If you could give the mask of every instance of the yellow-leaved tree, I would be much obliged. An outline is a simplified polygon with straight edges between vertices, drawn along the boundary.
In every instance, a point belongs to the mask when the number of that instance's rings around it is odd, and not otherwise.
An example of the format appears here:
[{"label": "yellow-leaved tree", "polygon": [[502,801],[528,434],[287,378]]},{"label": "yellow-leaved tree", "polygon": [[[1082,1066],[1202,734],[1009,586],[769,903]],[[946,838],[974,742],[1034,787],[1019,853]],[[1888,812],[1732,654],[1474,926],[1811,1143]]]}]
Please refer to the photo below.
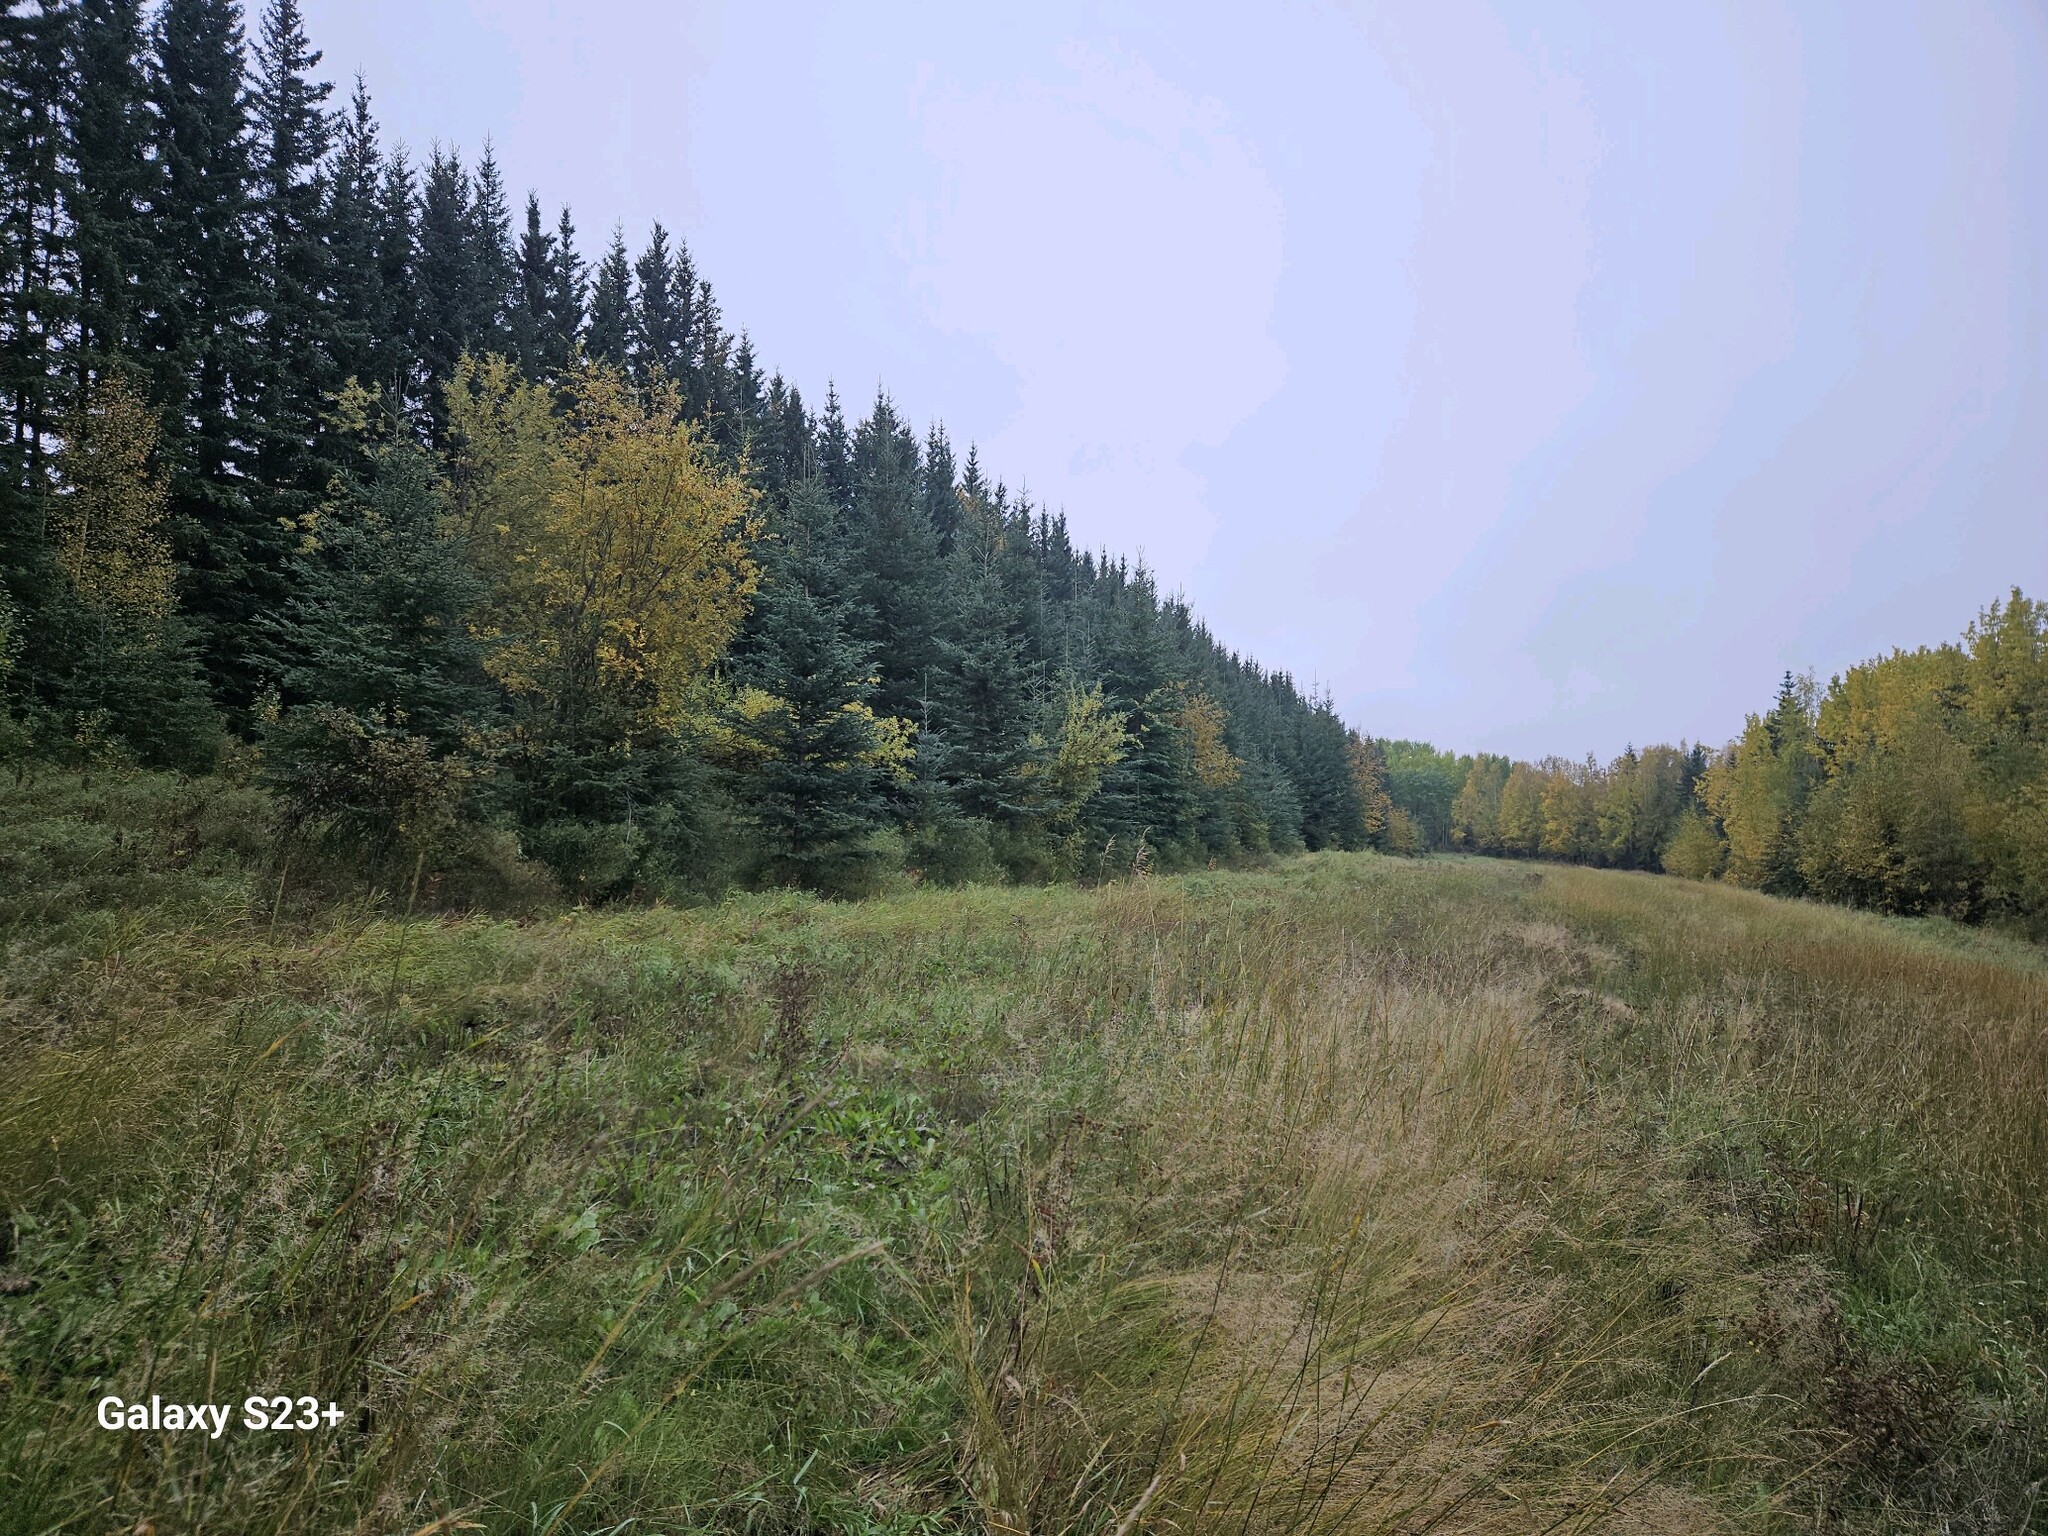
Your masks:
[{"label": "yellow-leaved tree", "polygon": [[1388,774],[1384,755],[1376,741],[1352,731],[1346,741],[1347,764],[1361,809],[1361,822],[1367,845],[1383,848],[1388,843],[1393,807],[1388,788]]},{"label": "yellow-leaved tree", "polygon": [[1099,684],[1085,691],[1071,684],[1066,691],[1061,721],[1052,741],[1037,733],[1029,740],[1034,756],[1025,773],[1035,782],[1035,797],[1050,829],[1067,836],[1075,833],[1087,804],[1099,790],[1109,769],[1122,759],[1131,744],[1127,713],[1110,709]]},{"label": "yellow-leaved tree", "polygon": [[[160,427],[154,407],[123,373],[111,370],[83,392],[65,421],[47,516],[52,552],[69,588],[69,600],[45,607],[21,642],[33,643],[55,717],[64,721],[75,748],[89,755],[130,753],[151,764],[199,771],[211,765],[218,743],[218,722],[205,682],[175,615],[175,568],[166,527],[168,487],[156,459]],[[0,649],[16,644],[0,634]]]},{"label": "yellow-leaved tree", "polygon": [[739,628],[759,574],[747,551],[754,533],[753,494],[742,476],[721,469],[671,384],[640,389],[609,367],[583,367],[551,387],[526,382],[503,358],[462,361],[449,384],[449,488],[457,516],[492,590],[480,632],[489,645],[488,669],[514,697],[557,717],[586,716],[596,701],[623,702],[637,726],[674,730],[691,712],[699,685]]},{"label": "yellow-leaved tree", "polygon": [[111,620],[122,631],[137,638],[153,633],[172,612],[174,568],[163,524],[168,487],[152,461],[160,435],[156,414],[148,402],[119,375],[109,375],[87,392],[66,425],[66,444],[59,460],[59,493],[52,501],[51,531],[57,559],[81,603]]}]

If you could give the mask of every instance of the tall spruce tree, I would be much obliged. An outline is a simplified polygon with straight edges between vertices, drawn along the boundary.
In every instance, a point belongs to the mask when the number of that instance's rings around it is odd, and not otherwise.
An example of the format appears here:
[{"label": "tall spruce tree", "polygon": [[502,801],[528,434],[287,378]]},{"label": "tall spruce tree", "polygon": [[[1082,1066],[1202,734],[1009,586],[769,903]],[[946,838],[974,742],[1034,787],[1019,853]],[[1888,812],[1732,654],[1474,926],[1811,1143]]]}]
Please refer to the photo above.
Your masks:
[{"label": "tall spruce tree", "polygon": [[[695,296],[690,307],[691,336],[684,382],[686,408],[693,419],[714,422],[732,412],[730,364],[732,338],[723,327],[720,311],[708,279],[695,279]],[[690,282],[694,270],[685,244],[677,241],[676,266],[678,286]]]},{"label": "tall spruce tree", "polygon": [[633,344],[633,313],[631,287],[631,266],[622,231],[615,227],[610,243],[593,279],[586,347],[590,360],[623,370],[627,367]]},{"label": "tall spruce tree", "polygon": [[529,378],[542,378],[554,365],[551,360],[553,333],[553,287],[556,273],[553,237],[543,226],[538,196],[530,191],[526,203],[524,228],[518,245],[515,303],[511,319],[513,355]]},{"label": "tall spruce tree", "polygon": [[291,540],[251,497],[253,406],[260,393],[253,323],[261,300],[250,255],[250,160],[243,30],[234,0],[167,0],[157,18],[151,93],[163,183],[155,224],[163,275],[151,338],[165,378],[157,395],[166,404],[164,452],[172,467],[170,505],[174,547],[183,568],[185,601],[199,634],[207,670],[222,701],[236,709],[249,703],[260,680],[250,662],[254,620],[277,602]]},{"label": "tall spruce tree", "polygon": [[379,255],[381,211],[379,204],[383,168],[378,141],[378,132],[364,80],[358,76],[348,105],[337,123],[335,151],[326,183],[328,199],[324,217],[329,259],[329,304],[328,342],[334,378],[341,383],[352,379],[373,392],[387,389],[382,353],[394,326]]},{"label": "tall spruce tree", "polygon": [[48,457],[61,404],[55,347],[63,320],[61,207],[63,162],[61,102],[70,16],[66,12],[38,4],[0,4],[0,413],[0,622],[6,628],[4,665],[12,690],[33,689],[41,658],[21,643],[37,612],[62,590],[45,533]]},{"label": "tall spruce tree", "polygon": [[878,394],[873,411],[857,432],[853,451],[854,517],[858,563],[852,586],[862,610],[863,636],[875,649],[881,670],[876,706],[886,714],[916,719],[937,659],[935,643],[941,600],[937,537],[918,500],[920,469],[918,443],[885,395]]},{"label": "tall spruce tree", "polygon": [[739,659],[740,676],[774,703],[736,716],[734,730],[746,745],[742,803],[761,836],[773,879],[807,885],[835,885],[868,859],[867,839],[885,820],[875,752],[879,744],[877,722],[864,707],[872,692],[873,651],[854,637],[833,511],[825,486],[813,477],[794,485],[777,519],[767,580],[760,591],[749,644]]},{"label": "tall spruce tree", "polygon": [[72,228],[75,341],[72,385],[82,390],[122,359],[141,360],[146,346],[141,323],[155,303],[156,261],[149,220],[158,194],[158,163],[150,154],[143,19],[139,0],[82,0],[75,13],[76,53],[69,121],[73,181],[69,201]]},{"label": "tall spruce tree", "polygon": [[582,332],[588,284],[585,264],[576,250],[574,225],[568,205],[561,208],[552,244],[552,262],[547,281],[547,308],[548,328],[542,351],[549,368],[567,368]]},{"label": "tall spruce tree", "polygon": [[317,452],[323,406],[340,382],[335,372],[336,320],[329,291],[326,160],[333,128],[324,104],[331,87],[311,77],[321,58],[307,41],[297,0],[268,0],[254,51],[255,75],[250,114],[254,146],[253,257],[260,311],[249,413],[257,485],[250,492],[266,521],[300,520],[319,502],[329,471]]},{"label": "tall spruce tree", "polygon": [[829,382],[826,403],[817,424],[816,461],[840,526],[849,529],[853,521],[855,504],[853,446],[835,386]]},{"label": "tall spruce tree", "polygon": [[421,425],[427,420],[425,370],[418,339],[419,302],[416,288],[418,188],[410,162],[401,146],[385,159],[379,192],[376,243],[376,264],[387,327],[379,342],[378,387],[388,392],[396,408]]},{"label": "tall spruce tree", "polygon": [[486,139],[473,180],[467,245],[469,257],[470,351],[517,356],[512,318],[518,306],[518,262],[512,239],[509,204],[491,140]]},{"label": "tall spruce tree", "polygon": [[756,443],[756,472],[764,489],[771,495],[780,495],[797,481],[818,473],[815,430],[797,387],[787,383],[777,373],[768,384],[763,435]]},{"label": "tall spruce tree", "polygon": [[714,439],[730,464],[736,465],[749,454],[766,429],[766,399],[764,382],[748,336],[742,332],[733,351],[722,408],[712,418],[711,425]]},{"label": "tall spruce tree", "polygon": [[446,421],[432,385],[451,376],[459,358],[488,339],[476,329],[478,306],[474,299],[477,264],[470,249],[476,223],[472,210],[470,181],[456,154],[437,147],[430,155],[421,192],[416,236],[417,252],[413,284],[415,345],[427,388],[428,404],[437,429]]},{"label": "tall spruce tree", "polygon": [[947,561],[945,573],[950,610],[943,632],[936,641],[929,723],[944,746],[941,773],[947,795],[960,813],[993,822],[1011,822],[1025,813],[1022,776],[1032,718],[1032,682],[1016,600],[1003,581],[1003,553],[1008,532],[994,506],[984,499],[958,497],[960,537]]},{"label": "tall spruce tree", "polygon": [[685,384],[690,368],[693,296],[679,267],[679,257],[670,251],[668,233],[658,220],[652,227],[648,243],[634,265],[635,288],[631,322],[631,359],[634,375],[643,385],[666,381]]},{"label": "tall spruce tree", "polygon": [[63,113],[72,14],[61,8],[9,4],[1,16],[0,95],[0,251],[0,406],[6,410],[11,475],[21,493],[39,493],[63,400],[57,354],[70,316],[64,269],[69,255],[63,210],[68,194]]},{"label": "tall spruce tree", "polygon": [[922,465],[921,498],[926,518],[933,528],[940,554],[945,555],[952,551],[962,517],[962,502],[956,482],[956,467],[950,443],[942,425],[934,421],[927,434]]}]

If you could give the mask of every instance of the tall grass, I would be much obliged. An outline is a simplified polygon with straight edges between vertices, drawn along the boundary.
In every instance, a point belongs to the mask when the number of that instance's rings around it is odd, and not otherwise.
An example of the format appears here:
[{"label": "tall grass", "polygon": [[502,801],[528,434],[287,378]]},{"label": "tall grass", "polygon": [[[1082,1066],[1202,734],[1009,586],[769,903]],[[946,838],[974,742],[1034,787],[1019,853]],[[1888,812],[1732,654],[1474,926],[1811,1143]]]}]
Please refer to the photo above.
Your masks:
[{"label": "tall grass", "polygon": [[[700,911],[583,912],[520,922],[277,903],[256,847],[184,787],[136,780],[0,789],[6,971],[0,1015],[0,1531],[205,1530],[1316,1532],[2021,1531],[2043,1472],[2043,975],[2036,953],[1909,925],[1640,876],[1358,856],[1086,890],[921,892],[854,905],[754,896]],[[228,1402],[265,1389],[335,1398],[349,1419],[312,1435],[107,1433],[91,1417],[100,1395]],[[114,847],[114,822],[192,827],[179,846]]]}]

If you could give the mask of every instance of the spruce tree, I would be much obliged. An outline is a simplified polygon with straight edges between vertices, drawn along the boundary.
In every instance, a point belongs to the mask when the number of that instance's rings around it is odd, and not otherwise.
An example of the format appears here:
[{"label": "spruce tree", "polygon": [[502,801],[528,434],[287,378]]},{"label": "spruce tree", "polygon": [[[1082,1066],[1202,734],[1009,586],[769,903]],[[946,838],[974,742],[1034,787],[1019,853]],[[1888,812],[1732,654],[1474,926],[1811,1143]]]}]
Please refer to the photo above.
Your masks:
[{"label": "spruce tree", "polygon": [[815,430],[797,387],[786,383],[778,373],[769,383],[764,411],[766,418],[762,439],[756,444],[758,473],[764,488],[772,495],[780,494],[797,481],[819,473]]},{"label": "spruce tree", "polygon": [[0,17],[0,147],[0,409],[5,409],[9,484],[27,506],[40,493],[57,420],[66,405],[58,368],[58,352],[69,320],[70,296],[64,270],[71,256],[63,209],[69,197],[63,112],[72,17],[66,9],[7,6]]},{"label": "spruce tree", "polygon": [[558,370],[569,366],[582,331],[588,285],[585,266],[575,246],[575,229],[568,205],[562,206],[553,238],[551,267],[547,281],[547,330],[543,352],[548,367]]},{"label": "spruce tree", "polygon": [[685,385],[689,373],[693,296],[679,270],[679,259],[671,256],[666,229],[657,220],[652,227],[648,243],[634,265],[635,288],[631,324],[631,360],[634,377],[644,385],[667,381]]},{"label": "spruce tree", "polygon": [[627,368],[633,340],[633,313],[631,295],[631,268],[622,231],[615,227],[610,244],[593,280],[586,348],[590,360],[619,369]]},{"label": "spruce tree", "polygon": [[353,379],[366,389],[383,392],[394,410],[400,402],[390,397],[391,381],[386,379],[383,352],[395,325],[380,259],[382,165],[376,125],[365,85],[359,76],[337,128],[335,153],[327,182],[328,201],[324,218],[329,250],[329,343],[334,378],[341,383]]},{"label": "spruce tree", "polygon": [[509,207],[492,143],[486,139],[473,181],[467,246],[469,257],[469,351],[517,356],[511,319],[517,307],[518,269],[511,236]]},{"label": "spruce tree", "polygon": [[170,506],[174,548],[185,574],[184,593],[217,694],[230,707],[247,706],[259,682],[249,659],[254,621],[277,603],[291,538],[254,503],[246,476],[255,448],[244,413],[257,396],[258,359],[251,324],[260,301],[248,241],[251,173],[242,27],[234,0],[166,0],[156,24],[151,93],[159,159],[164,179],[154,227],[164,275],[151,331],[163,378],[156,395],[166,404],[164,452],[172,467]]},{"label": "spruce tree", "polygon": [[331,87],[310,77],[322,57],[307,41],[297,0],[269,0],[258,29],[251,117],[255,150],[252,247],[260,316],[248,414],[258,483],[250,493],[268,522],[300,521],[317,503],[330,470],[319,460],[317,439],[326,402],[340,382],[334,371],[338,323],[330,301],[325,166],[332,126],[323,104]]},{"label": "spruce tree", "polygon": [[447,535],[432,460],[402,436],[377,446],[359,445],[362,472],[341,476],[319,522],[317,541],[299,556],[294,599],[269,628],[283,708],[265,732],[264,779],[279,797],[287,830],[339,845],[363,868],[405,879],[406,865],[425,856],[430,843],[468,812],[487,765],[474,760],[474,743],[487,739],[496,692],[485,675],[468,620],[483,594],[483,582],[461,545]]},{"label": "spruce tree", "polygon": [[[952,804],[961,814],[994,822],[1013,822],[1025,813],[1022,773],[1033,715],[1033,679],[1016,595],[1005,581],[1006,557],[1013,533],[990,500],[950,491],[960,534],[944,564],[945,620],[935,645],[935,665],[931,673],[929,728],[943,747],[943,762],[932,764]],[[928,489],[940,477],[950,482],[950,455],[945,453],[942,434],[933,434],[943,456],[941,476],[925,475]]]},{"label": "spruce tree", "polygon": [[1293,710],[1294,760],[1291,774],[1302,802],[1302,836],[1310,851],[1328,848],[1355,849],[1364,846],[1366,838],[1365,814],[1352,768],[1347,732],[1326,695]]},{"label": "spruce tree", "polygon": [[885,714],[916,719],[936,660],[935,642],[941,602],[937,536],[918,501],[920,468],[917,442],[885,396],[878,394],[874,409],[856,435],[853,458],[855,546],[858,553],[852,588],[865,614],[862,635],[875,649],[881,671],[876,706]]},{"label": "spruce tree", "polygon": [[927,434],[922,467],[921,498],[926,518],[934,530],[940,555],[952,552],[962,516],[962,506],[951,447],[942,425],[934,422]]},{"label": "spruce tree", "polygon": [[735,465],[754,450],[754,446],[766,433],[766,400],[764,383],[748,336],[742,332],[732,356],[722,408],[711,420],[713,436],[729,463]]},{"label": "spruce tree", "polygon": [[375,259],[385,328],[379,339],[376,383],[393,398],[394,406],[417,424],[426,423],[426,374],[418,339],[418,301],[416,286],[418,196],[416,180],[403,148],[393,151],[385,160],[379,192]]},{"label": "spruce tree", "polygon": [[76,10],[74,97],[68,114],[73,182],[68,203],[72,225],[75,336],[74,387],[83,390],[121,358],[140,359],[146,346],[141,319],[155,304],[155,262],[149,222],[156,197],[158,164],[150,157],[143,22],[139,0],[83,0]]},{"label": "spruce tree", "polygon": [[[709,282],[698,278],[690,311],[691,335],[684,384],[686,409],[694,420],[714,421],[732,411],[730,364],[733,338],[723,328],[721,315]],[[690,283],[693,271],[686,247],[678,240],[676,267],[679,288]]]},{"label": "spruce tree", "polygon": [[516,301],[511,320],[513,355],[529,378],[542,378],[553,366],[553,291],[556,269],[554,239],[543,227],[538,196],[530,191],[526,203],[524,227],[517,254]]},{"label": "spruce tree", "polygon": [[827,400],[817,425],[816,457],[819,471],[841,527],[850,529],[854,515],[855,497],[852,441],[834,385],[828,382]]},{"label": "spruce tree", "polygon": [[884,805],[874,758],[878,740],[875,719],[862,708],[871,696],[872,649],[854,639],[829,494],[820,481],[811,478],[794,485],[778,522],[767,579],[758,595],[753,636],[738,661],[741,678],[775,702],[765,709],[737,714],[733,729],[747,747],[743,793],[747,816],[759,830],[773,879],[813,886],[837,886],[869,858],[865,841],[884,821]]},{"label": "spruce tree", "polygon": [[485,339],[475,332],[474,278],[477,267],[470,248],[475,229],[469,179],[455,153],[437,148],[430,154],[420,200],[415,277],[413,282],[415,344],[437,430],[444,420],[434,386],[450,376],[459,358]]},{"label": "spruce tree", "polygon": [[70,81],[71,15],[55,8],[0,4],[0,413],[0,637],[0,745],[24,740],[12,715],[35,716],[67,654],[48,634],[47,612],[65,588],[48,536],[49,456],[66,392],[56,349],[65,321],[63,268],[70,260],[61,214],[66,199],[63,97]]},{"label": "spruce tree", "polygon": [[295,594],[281,616],[267,625],[266,638],[285,705],[340,707],[377,728],[426,737],[440,753],[455,751],[466,734],[487,723],[494,699],[468,619],[484,594],[484,583],[459,542],[449,536],[434,463],[425,452],[401,437],[370,450],[361,473],[341,476],[318,524],[318,538],[296,558]]}]

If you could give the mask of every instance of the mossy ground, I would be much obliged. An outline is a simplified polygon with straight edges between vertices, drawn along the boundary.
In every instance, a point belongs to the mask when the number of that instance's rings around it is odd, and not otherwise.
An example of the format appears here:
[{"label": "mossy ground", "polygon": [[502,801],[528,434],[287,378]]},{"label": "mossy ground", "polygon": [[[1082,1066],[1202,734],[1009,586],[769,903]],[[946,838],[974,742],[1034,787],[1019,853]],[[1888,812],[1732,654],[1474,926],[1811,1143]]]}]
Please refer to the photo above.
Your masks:
[{"label": "mossy ground", "polygon": [[[387,903],[278,901],[256,832],[262,808],[214,785],[50,775],[0,793],[0,1530],[635,1531],[2013,1531],[2048,1522],[2048,966],[2029,945],[1660,878],[1487,861],[1345,855],[1090,889],[924,889],[854,904],[766,894],[703,909],[404,918]],[[236,1402],[258,1390],[317,1392],[349,1408],[343,1425],[308,1435],[107,1433],[92,1421],[100,1395]]]}]

